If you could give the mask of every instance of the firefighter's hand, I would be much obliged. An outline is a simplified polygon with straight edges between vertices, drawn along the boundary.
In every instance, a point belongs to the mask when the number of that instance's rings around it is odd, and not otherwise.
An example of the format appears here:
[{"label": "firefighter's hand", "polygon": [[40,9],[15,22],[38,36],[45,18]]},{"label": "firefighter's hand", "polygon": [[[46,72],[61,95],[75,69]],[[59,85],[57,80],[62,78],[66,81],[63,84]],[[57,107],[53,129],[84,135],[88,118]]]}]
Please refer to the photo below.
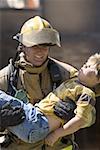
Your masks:
[{"label": "firefighter's hand", "polygon": [[76,107],[76,106],[75,102],[69,99],[68,99],[65,101],[60,100],[55,104],[54,109],[54,113],[59,117],[65,120],[66,121],[70,120],[74,115],[74,111]]},{"label": "firefighter's hand", "polygon": [[25,115],[24,111],[21,107],[17,106],[18,107],[14,107],[10,108],[12,107],[7,108],[9,107],[4,107],[0,109],[0,126],[1,130],[2,128],[6,128],[10,126],[14,126],[20,124],[22,121],[23,123],[24,118],[25,120]]},{"label": "firefighter's hand", "polygon": [[45,144],[49,146],[53,146],[59,139],[59,137],[57,136],[55,131],[51,133],[45,138]]}]

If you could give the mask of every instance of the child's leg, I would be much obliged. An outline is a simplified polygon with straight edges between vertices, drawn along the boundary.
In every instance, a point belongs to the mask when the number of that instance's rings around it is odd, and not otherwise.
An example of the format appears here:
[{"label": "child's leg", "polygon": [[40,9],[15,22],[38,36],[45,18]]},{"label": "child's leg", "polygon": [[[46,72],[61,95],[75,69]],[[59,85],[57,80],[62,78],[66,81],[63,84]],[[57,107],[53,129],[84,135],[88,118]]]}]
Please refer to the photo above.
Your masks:
[{"label": "child's leg", "polygon": [[39,141],[40,140],[44,139],[47,135],[49,131],[48,122],[47,118],[40,112],[38,111],[36,107],[35,107],[31,104],[30,103],[26,104],[19,100],[13,97],[8,95],[5,93],[1,91],[0,92],[0,106],[2,107],[8,103],[9,103],[9,106],[12,107],[20,106],[24,109],[26,117],[25,117],[24,121],[20,124],[16,126],[10,127],[7,129],[11,132],[17,136],[22,140],[29,143],[34,143]]},{"label": "child's leg", "polygon": [[16,98],[12,97],[13,96],[8,95],[4,92],[0,90],[0,108],[4,107],[6,105],[8,107],[14,107],[18,106],[23,107],[24,103]]},{"label": "child's leg", "polygon": [[20,139],[28,143],[35,143],[41,140],[42,140],[48,135],[49,131],[48,121],[46,117],[40,112],[38,111],[36,107],[34,107],[30,104],[29,103],[26,107],[25,105],[26,120],[25,118],[24,122],[16,126],[12,127],[9,128],[10,131],[14,134]]}]

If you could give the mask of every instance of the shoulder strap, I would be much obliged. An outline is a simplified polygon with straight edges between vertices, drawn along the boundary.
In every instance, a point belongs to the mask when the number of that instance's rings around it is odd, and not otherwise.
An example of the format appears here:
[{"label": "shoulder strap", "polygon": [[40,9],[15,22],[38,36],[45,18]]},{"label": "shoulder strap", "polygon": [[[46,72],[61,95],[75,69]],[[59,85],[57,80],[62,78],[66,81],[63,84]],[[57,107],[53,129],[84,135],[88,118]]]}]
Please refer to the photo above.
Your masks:
[{"label": "shoulder strap", "polygon": [[10,62],[8,66],[8,74],[7,78],[8,84],[7,93],[13,96],[14,96],[16,92],[17,82],[19,73],[19,69],[14,66],[13,59],[10,59]]},{"label": "shoulder strap", "polygon": [[49,59],[48,66],[48,67],[50,74],[53,84],[53,89],[54,89],[60,85],[62,80],[62,78],[60,70],[58,66],[53,60]]}]

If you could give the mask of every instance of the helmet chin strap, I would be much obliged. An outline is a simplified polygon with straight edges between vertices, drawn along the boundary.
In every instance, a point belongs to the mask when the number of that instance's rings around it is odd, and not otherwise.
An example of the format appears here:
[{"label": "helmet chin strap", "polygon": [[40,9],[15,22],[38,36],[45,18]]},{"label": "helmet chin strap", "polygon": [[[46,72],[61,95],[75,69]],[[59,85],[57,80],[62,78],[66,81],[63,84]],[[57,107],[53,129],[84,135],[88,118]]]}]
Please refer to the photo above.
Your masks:
[{"label": "helmet chin strap", "polygon": [[16,54],[15,55],[13,59],[13,63],[19,59],[19,55],[22,51],[22,45],[23,44],[19,43]]}]

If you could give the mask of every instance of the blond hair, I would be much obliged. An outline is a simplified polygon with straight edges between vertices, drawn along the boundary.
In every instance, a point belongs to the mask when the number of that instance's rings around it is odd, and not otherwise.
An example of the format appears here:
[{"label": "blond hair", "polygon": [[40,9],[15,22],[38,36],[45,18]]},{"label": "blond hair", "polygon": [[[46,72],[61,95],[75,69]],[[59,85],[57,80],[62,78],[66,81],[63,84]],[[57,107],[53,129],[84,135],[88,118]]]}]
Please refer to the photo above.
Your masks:
[{"label": "blond hair", "polygon": [[100,53],[97,53],[89,57],[88,61],[86,62],[90,64],[95,64],[96,65],[97,73],[97,77],[100,78]]},{"label": "blond hair", "polygon": [[[98,81],[100,78],[100,53],[97,53],[89,57],[88,61],[86,62],[89,64],[93,64],[94,65],[95,64],[96,65],[97,75]],[[98,83],[94,88],[96,96],[96,97],[100,96],[100,83]]]}]

